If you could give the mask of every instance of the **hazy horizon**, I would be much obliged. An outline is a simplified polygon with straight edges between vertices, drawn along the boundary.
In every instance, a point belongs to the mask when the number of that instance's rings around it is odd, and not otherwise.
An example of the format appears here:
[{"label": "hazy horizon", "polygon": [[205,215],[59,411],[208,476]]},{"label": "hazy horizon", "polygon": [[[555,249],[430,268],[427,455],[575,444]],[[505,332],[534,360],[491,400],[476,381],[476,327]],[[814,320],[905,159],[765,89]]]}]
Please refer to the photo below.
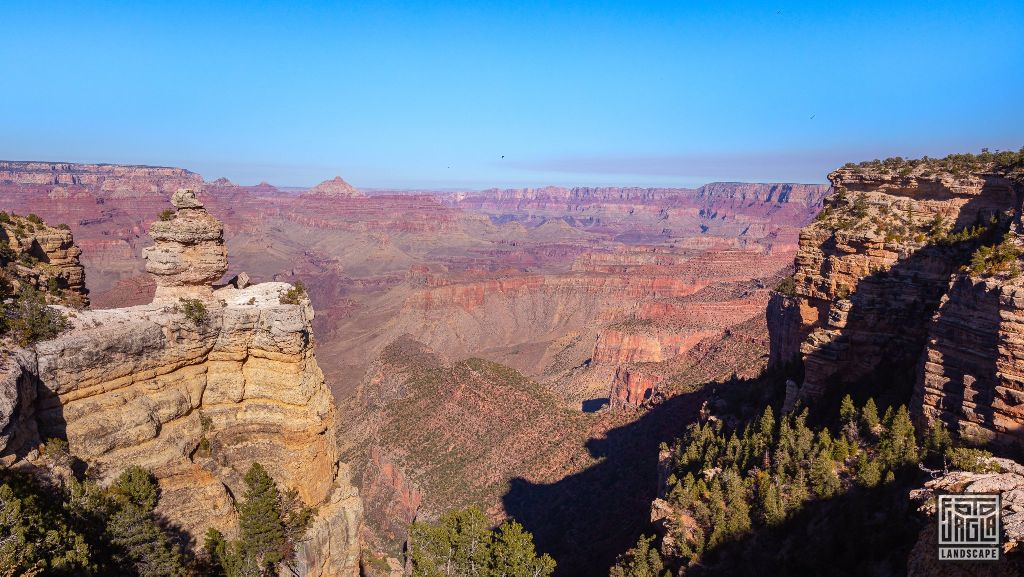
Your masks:
[{"label": "hazy horizon", "polygon": [[608,3],[420,3],[357,6],[268,4],[93,6],[59,3],[44,10],[34,3],[15,3],[5,9],[6,33],[0,40],[8,89],[0,92],[0,106],[9,111],[0,134],[1,158],[178,166],[249,185],[264,180],[283,186],[309,186],[337,174],[361,188],[466,189],[554,185],[696,186],[713,181],[824,183],[827,172],[849,161],[1021,147],[1024,119],[1018,96],[1024,88],[1024,6],[1018,2],[913,2],[894,7],[882,2],[826,7],[795,3]]}]

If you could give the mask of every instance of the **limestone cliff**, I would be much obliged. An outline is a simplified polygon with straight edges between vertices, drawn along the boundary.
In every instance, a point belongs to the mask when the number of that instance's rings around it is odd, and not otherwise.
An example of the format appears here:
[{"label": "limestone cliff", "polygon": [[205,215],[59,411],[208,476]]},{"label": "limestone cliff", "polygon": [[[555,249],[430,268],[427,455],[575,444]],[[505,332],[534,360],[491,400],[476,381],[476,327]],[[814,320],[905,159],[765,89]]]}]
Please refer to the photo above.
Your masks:
[{"label": "limestone cliff", "polygon": [[33,214],[26,217],[0,212],[0,266],[7,269],[1,273],[9,289],[16,291],[23,285],[29,285],[47,293],[50,301],[76,306],[85,306],[89,304],[84,271],[79,259],[82,251],[74,242],[72,234],[66,227],[50,227]]},{"label": "limestone cliff", "polygon": [[[264,283],[243,288],[210,286],[226,269],[226,256],[220,236],[221,226],[187,190],[173,196],[178,211],[170,220],[155,223],[151,229],[157,244],[147,252],[148,268],[157,278],[157,299],[151,304],[127,308],[76,312],[70,320],[73,328],[55,339],[8,351],[0,369],[0,394],[10,402],[0,404],[0,447],[4,461],[30,465],[40,440],[55,437],[67,438],[71,452],[85,461],[101,480],[110,480],[131,464],[146,467],[158,478],[162,492],[158,512],[190,533],[197,542],[211,525],[232,534],[236,523],[233,502],[243,489],[242,476],[253,461],[259,461],[283,488],[295,488],[303,501],[319,513],[298,555],[299,574],[318,576],[357,576],[362,507],[346,466],[338,461],[335,406],[313,354],[312,307],[304,296],[284,305],[280,295],[291,287],[284,283]],[[187,306],[179,297],[196,298],[203,307]]]},{"label": "limestone cliff", "polygon": [[1024,288],[1020,278],[1021,210],[1024,186],[1018,163],[960,155],[937,161],[890,161],[847,166],[828,175],[835,191],[816,221],[801,231],[795,274],[772,299],[767,312],[771,338],[771,362],[778,366],[797,359],[804,369],[800,397],[812,402],[853,391],[905,401],[913,389],[912,410],[925,420],[940,418],[962,437],[979,442],[1020,443],[1024,438],[1024,367],[1020,367]]}]

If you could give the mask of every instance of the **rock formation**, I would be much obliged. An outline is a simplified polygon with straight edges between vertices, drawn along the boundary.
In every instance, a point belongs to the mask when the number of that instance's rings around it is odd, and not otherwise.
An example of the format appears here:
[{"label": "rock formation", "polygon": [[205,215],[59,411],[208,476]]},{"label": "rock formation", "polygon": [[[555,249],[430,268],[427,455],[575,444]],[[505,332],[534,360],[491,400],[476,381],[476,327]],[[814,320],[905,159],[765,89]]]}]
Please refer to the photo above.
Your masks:
[{"label": "rock formation", "polygon": [[[362,507],[346,466],[338,461],[335,407],[313,353],[312,308],[305,296],[296,304],[281,304],[281,294],[290,286],[284,283],[262,283],[239,289],[231,285],[215,290],[209,284],[223,274],[227,264],[220,223],[208,214],[190,191],[178,191],[172,200],[178,211],[173,219],[152,225],[157,244],[147,253],[147,266],[157,279],[157,299],[151,304],[127,308],[76,312],[71,329],[57,338],[7,352],[0,368],[0,452],[4,461],[30,467],[39,442],[52,437],[67,438],[71,453],[84,460],[101,480],[108,481],[132,464],[149,468],[157,478],[162,492],[157,512],[192,535],[197,544],[208,527],[218,527],[230,536],[237,530],[233,500],[244,492],[243,475],[252,462],[260,462],[283,489],[294,489],[318,514],[297,556],[298,574],[316,576],[357,576]],[[181,298],[199,298],[203,306],[186,308]]]},{"label": "rock formation", "polygon": [[[928,517],[928,523],[921,531],[917,542],[910,554],[907,565],[907,577],[941,577],[959,575],[1011,576],[1020,575],[1024,568],[1024,563],[1019,554],[1024,544],[1024,466],[1009,459],[994,458],[987,461],[998,468],[998,472],[978,473],[959,471],[946,473],[925,483],[923,488],[911,491],[910,498],[919,505],[919,510]],[[936,496],[942,494],[967,494],[971,493],[998,493],[1002,494],[1001,507],[1002,555],[1016,554],[997,563],[978,563],[968,572],[964,564],[939,561],[937,557]]]},{"label": "rock formation", "polygon": [[12,267],[11,274],[6,277],[12,288],[17,291],[24,282],[49,293],[51,301],[82,307],[89,305],[88,292],[85,286],[85,272],[79,260],[82,251],[75,243],[71,232],[66,228],[48,226],[37,218],[5,214],[4,220],[0,220],[0,245],[6,245],[6,249],[0,256],[0,265]]},{"label": "rock formation", "polygon": [[220,279],[228,271],[227,254],[223,238],[223,224],[207,212],[192,190],[180,189],[172,196],[171,203],[178,210],[171,219],[154,222],[150,229],[150,235],[154,240],[154,245],[146,248],[143,253],[146,261],[146,270],[155,278],[156,284],[155,302],[168,302],[183,298],[209,298],[212,294],[212,283]]},{"label": "rock formation", "polygon": [[324,181],[309,190],[308,195],[326,197],[351,197],[364,196],[361,192],[340,177],[341,176],[337,176],[332,179]]},{"label": "rock formation", "polygon": [[[802,361],[804,376],[799,395],[806,400],[834,398],[850,390],[904,400],[915,382],[911,409],[923,420],[940,419],[962,438],[975,442],[1017,446],[1024,439],[1024,368],[1020,363],[1024,291],[1016,255],[1022,245],[1020,223],[1024,185],[1018,173],[983,163],[964,170],[922,161],[895,165],[847,166],[828,175],[836,191],[816,221],[801,231],[795,274],[780,293],[773,296],[767,314],[771,336],[771,362],[780,366],[792,360]],[[978,247],[998,245],[1004,257],[988,255]]]}]

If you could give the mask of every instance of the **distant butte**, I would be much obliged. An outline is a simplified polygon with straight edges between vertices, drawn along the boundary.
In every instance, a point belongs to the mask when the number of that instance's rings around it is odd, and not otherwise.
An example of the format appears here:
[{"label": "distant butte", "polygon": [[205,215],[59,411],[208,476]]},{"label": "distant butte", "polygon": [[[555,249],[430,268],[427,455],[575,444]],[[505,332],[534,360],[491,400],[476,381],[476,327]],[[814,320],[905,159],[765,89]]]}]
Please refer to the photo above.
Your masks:
[{"label": "distant butte", "polygon": [[307,194],[316,196],[333,197],[351,197],[364,196],[364,194],[341,178],[339,175],[332,179],[324,181],[309,190]]}]

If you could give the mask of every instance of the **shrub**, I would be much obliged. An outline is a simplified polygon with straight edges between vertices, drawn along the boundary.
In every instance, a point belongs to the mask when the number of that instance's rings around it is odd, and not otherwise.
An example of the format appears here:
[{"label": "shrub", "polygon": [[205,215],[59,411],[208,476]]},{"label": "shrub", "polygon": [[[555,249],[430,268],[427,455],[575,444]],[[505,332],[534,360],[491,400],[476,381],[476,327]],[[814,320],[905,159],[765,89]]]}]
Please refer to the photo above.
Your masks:
[{"label": "shrub", "polygon": [[175,215],[175,211],[171,209],[166,209],[159,213],[158,217],[160,221],[169,221],[173,219]]},{"label": "shrub", "polygon": [[186,319],[190,321],[196,326],[200,326],[206,323],[208,319],[208,312],[204,303],[200,299],[186,298],[179,299],[181,311],[184,313]]},{"label": "shrub", "polygon": [[9,214],[5,211],[0,211],[0,223],[9,223],[12,221],[11,218],[10,214]]},{"label": "shrub", "polygon": [[776,292],[786,296],[791,296],[795,295],[796,287],[796,282],[794,276],[787,276],[779,283],[775,289]]},{"label": "shrub", "polygon": [[610,577],[670,577],[671,572],[665,569],[664,563],[656,547],[651,546],[654,536],[644,536],[640,537],[635,547],[619,557],[616,564],[610,571]]},{"label": "shrub", "polygon": [[970,264],[966,267],[968,272],[976,276],[990,276],[998,274],[1007,274],[1012,277],[1018,276],[1020,272],[1018,261],[1021,251],[1009,236],[998,245],[984,246],[979,247],[972,257]]},{"label": "shrub", "polygon": [[44,223],[41,217],[31,212],[26,218],[31,223],[35,225],[43,225]]},{"label": "shrub", "polygon": [[64,223],[60,223],[56,225],[56,228],[63,230],[70,230],[71,228],[68,224]]},{"label": "shrub", "polygon": [[1001,467],[995,462],[991,461],[992,453],[983,450],[971,448],[960,447],[947,450],[946,457],[953,468],[960,470],[977,473],[1001,472]]},{"label": "shrub", "polygon": [[54,338],[69,327],[69,323],[65,315],[56,309],[50,307],[46,304],[45,295],[33,287],[27,287],[22,292],[8,308],[5,320],[7,329],[13,334],[17,342],[22,346],[27,346],[36,342]]},{"label": "shrub", "polygon": [[283,293],[281,295],[279,300],[281,304],[299,304],[300,300],[307,294],[304,285],[301,280],[297,280],[292,287]]}]

